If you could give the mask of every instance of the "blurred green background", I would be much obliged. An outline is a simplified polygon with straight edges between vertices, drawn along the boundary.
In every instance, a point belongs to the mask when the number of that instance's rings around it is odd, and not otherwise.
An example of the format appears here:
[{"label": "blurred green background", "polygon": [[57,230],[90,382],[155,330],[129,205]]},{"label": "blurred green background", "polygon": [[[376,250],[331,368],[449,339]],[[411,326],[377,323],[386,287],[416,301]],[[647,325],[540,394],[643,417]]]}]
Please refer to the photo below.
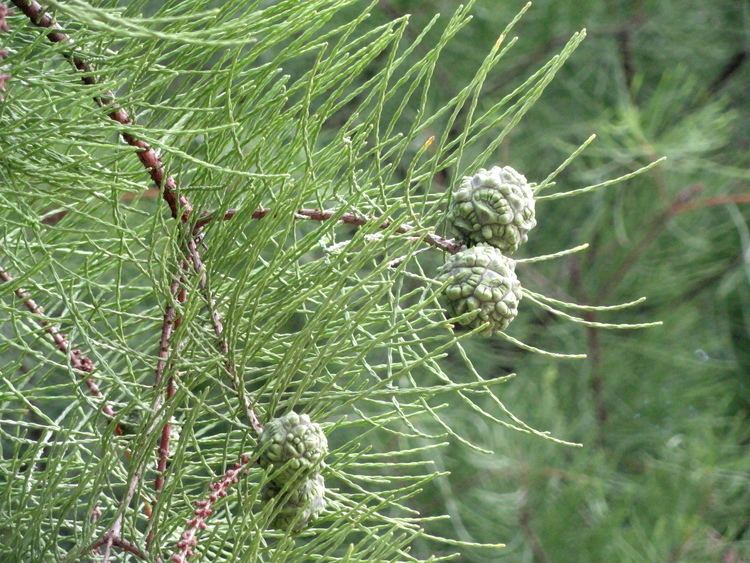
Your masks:
[{"label": "blurred green background", "polygon": [[[471,343],[471,353],[486,376],[514,370],[520,374],[500,396],[520,418],[559,437],[584,443],[580,450],[490,426],[458,403],[450,416],[453,426],[466,436],[497,451],[488,457],[454,444],[433,461],[452,473],[420,498],[424,514],[447,512],[452,519],[435,525],[434,531],[463,540],[508,543],[503,554],[463,550],[464,561],[749,561],[750,555],[750,196],[748,145],[750,138],[750,3],[736,0],[540,0],[531,9],[514,32],[520,39],[485,85],[479,106],[489,107],[556,53],[573,32],[585,27],[589,37],[502,147],[497,164],[513,166],[538,183],[593,132],[599,139],[558,178],[558,189],[571,189],[604,180],[666,155],[666,164],[626,184],[586,197],[538,204],[539,225],[530,239],[527,255],[542,254],[590,241],[592,248],[585,254],[519,272],[528,285],[556,298],[605,305],[648,295],[648,302],[621,318],[633,322],[663,319],[664,328],[625,333],[575,327],[528,308],[514,327],[530,341],[554,349],[587,351],[587,362],[551,362],[482,338]],[[518,1],[482,0],[474,8],[475,20],[446,48],[433,89],[432,109],[440,108],[471,77],[505,25],[525,3]],[[380,21],[410,13],[412,37],[437,12],[448,15],[459,3],[430,0],[380,0]],[[423,544],[419,556],[437,555],[434,544]],[[456,372],[464,368],[456,357]]]}]

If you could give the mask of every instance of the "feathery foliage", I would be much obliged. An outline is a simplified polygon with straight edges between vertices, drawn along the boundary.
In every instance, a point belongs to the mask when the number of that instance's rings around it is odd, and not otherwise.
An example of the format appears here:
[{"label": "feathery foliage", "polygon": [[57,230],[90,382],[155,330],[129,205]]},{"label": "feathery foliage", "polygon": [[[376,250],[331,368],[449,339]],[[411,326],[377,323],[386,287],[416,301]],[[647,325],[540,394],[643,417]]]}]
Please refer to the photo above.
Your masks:
[{"label": "feathery foliage", "polygon": [[[565,256],[601,231],[601,218],[581,219],[585,206],[569,201],[544,205],[563,208],[584,237],[566,246],[541,209],[534,234],[547,231],[552,244],[519,255],[525,309],[513,325],[489,346],[472,331],[453,332],[438,298],[444,283],[436,280],[442,252],[456,252],[444,222],[453,186],[463,176],[505,157],[509,139],[586,35],[578,31],[551,57],[497,94],[486,84],[508,60],[517,40],[510,33],[527,8],[508,16],[463,80],[447,81],[444,52],[471,34],[472,1],[443,20],[428,19],[413,27],[405,15],[375,24],[368,18],[377,3],[329,0],[236,3],[219,8],[205,0],[111,3],[47,2],[70,41],[51,42],[17,10],[4,37],[12,76],[0,108],[0,196],[3,282],[0,286],[2,402],[2,555],[22,560],[85,559],[94,547],[119,558],[167,558],[193,550],[207,560],[436,560],[463,551],[479,558],[498,557],[502,533],[477,541],[422,502],[425,489],[446,492],[446,447],[464,464],[495,464],[499,436],[531,435],[534,451],[555,451],[578,440],[564,423],[549,424],[559,435],[536,429],[512,413],[499,395],[516,363],[536,351],[525,372],[565,370],[556,359],[576,359],[585,340],[566,323],[533,326],[550,314],[592,329],[649,327],[605,322],[595,300],[579,315],[570,299],[540,287],[548,281],[533,262]],[[282,504],[262,497],[270,475],[255,464],[258,424],[295,409],[324,426],[331,451],[324,464],[327,510],[302,534],[272,528]],[[658,147],[619,163],[599,156],[562,189],[555,184],[580,151],[570,148],[530,174],[539,201],[594,192],[653,168]],[[154,190],[143,167],[144,153],[131,138],[151,145],[191,208],[165,206],[172,189],[165,180]],[[50,339],[50,326],[59,326],[69,343],[96,366],[77,362]],[[22,287],[44,308],[47,323],[26,303]],[[91,65],[76,72],[64,58],[72,54]],[[623,300],[632,307],[643,292],[636,285]],[[115,108],[125,109],[134,121],[109,118]],[[486,347],[506,365],[487,365]],[[600,213],[613,207],[597,195]],[[471,499],[449,494],[457,504]]]}]

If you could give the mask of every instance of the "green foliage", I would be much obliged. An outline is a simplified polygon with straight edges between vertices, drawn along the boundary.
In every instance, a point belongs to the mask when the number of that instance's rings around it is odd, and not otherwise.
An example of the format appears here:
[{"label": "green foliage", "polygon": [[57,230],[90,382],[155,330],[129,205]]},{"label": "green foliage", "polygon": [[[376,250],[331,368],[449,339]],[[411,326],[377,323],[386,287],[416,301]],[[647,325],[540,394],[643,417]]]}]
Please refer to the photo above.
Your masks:
[{"label": "green foliage", "polygon": [[[265,422],[296,409],[323,425],[331,448],[325,464],[326,510],[301,534],[272,527],[287,516],[283,502],[268,502],[269,474],[254,465],[217,504],[196,547],[205,560],[410,560],[460,556],[465,560],[654,560],[704,557],[741,548],[748,467],[742,453],[747,402],[732,400],[729,383],[741,389],[742,355],[726,351],[747,342],[747,277],[736,258],[747,222],[738,208],[686,212],[666,219],[659,214],[685,187],[701,182],[707,195],[725,194],[747,178],[745,159],[728,148],[743,138],[731,97],[716,97],[705,79],[711,64],[660,74],[689,47],[661,36],[638,42],[634,75],[622,70],[616,41],[596,29],[627,19],[625,4],[612,11],[599,2],[564,2],[533,8],[518,25],[520,3],[470,2],[433,20],[438,2],[406,2],[411,22],[399,3],[329,0],[216,3],[206,0],[98,2],[48,2],[82,56],[93,63],[97,84],[84,85],[63,57],[71,45],[50,43],[19,14],[9,19],[12,80],[0,109],[0,263],[16,280],[0,284],[0,401],[2,446],[0,556],[14,560],[76,559],[123,513],[123,536],[139,545],[153,531],[152,555],[168,559],[195,507],[226,469],[258,445],[245,417],[247,399]],[[491,340],[449,330],[439,299],[441,254],[420,237],[445,230],[451,190],[463,176],[496,164],[511,164],[536,185],[538,224],[517,259],[525,298],[510,330]],[[210,222],[201,243],[209,299],[194,275],[183,275],[185,233],[154,193],[133,149],[118,139],[126,131],[155,146],[196,212],[237,210],[231,221]],[[25,287],[72,341],[96,362],[98,383],[119,414],[111,421],[12,290]],[[155,413],[150,407],[168,383],[153,387],[164,309],[171,302],[181,319],[173,337],[166,374],[177,381],[177,394]],[[669,329],[609,337],[598,305],[620,302],[640,308],[626,315],[613,306],[614,321],[637,318],[636,329],[659,317]],[[173,416],[179,429],[161,494],[154,495],[156,446],[162,425]],[[91,101],[111,89],[137,124],[121,127]],[[639,7],[669,38],[691,23],[670,23],[671,1]],[[294,218],[300,208],[332,209],[333,219],[319,222]],[[211,312],[221,311],[229,354],[217,348]],[[132,504],[122,504],[127,485],[139,466],[147,467]],[[602,190],[642,167],[648,174],[627,190]],[[346,212],[376,218],[358,227],[335,221]],[[170,284],[182,274],[188,301],[175,301]],[[584,37],[581,26],[590,24],[593,40],[562,70]],[[116,434],[117,421],[139,414],[133,433]],[[589,363],[559,361],[588,348]],[[536,264],[580,250],[590,240],[589,254]],[[660,154],[669,155],[668,169],[650,169]],[[54,225],[39,220],[64,209],[68,213]],[[737,14],[719,4],[712,13],[728,20]],[[720,62],[728,52],[713,45],[710,55]],[[590,197],[553,201],[567,191]],[[565,314],[576,300],[593,306]],[[252,219],[260,206],[272,209],[261,220]],[[593,131],[600,140],[578,152]],[[226,356],[239,367],[236,386]],[[517,23],[522,42],[509,35]]]},{"label": "green foliage", "polygon": [[[643,295],[649,298],[628,320],[664,320],[664,329],[615,334],[572,328],[543,314],[529,315],[524,299],[512,329],[536,344],[558,349],[587,351],[588,362],[552,364],[533,356],[519,355],[496,342],[469,342],[466,352],[483,375],[508,366],[522,376],[503,388],[502,400],[528,423],[584,445],[582,450],[561,448],[514,433],[496,431],[473,414],[455,409],[452,424],[465,438],[490,437],[481,444],[496,451],[492,458],[457,448],[432,454],[439,468],[451,471],[416,505],[425,512],[443,508],[453,517],[430,530],[474,541],[500,538],[509,545],[503,552],[464,551],[464,561],[743,561],[750,557],[748,516],[750,482],[747,364],[750,288],[747,260],[749,158],[747,152],[750,66],[746,63],[750,19],[746,3],[727,1],[569,1],[536,3],[516,30],[521,38],[496,76],[489,78],[481,100],[488,105],[555,50],[568,29],[586,26],[588,37],[499,152],[496,163],[520,169],[530,181],[540,181],[593,132],[599,137],[555,180],[560,191],[607,180],[661,154],[668,158],[661,166],[627,185],[576,199],[536,204],[539,221],[523,253],[539,254],[588,241],[592,246],[578,257],[535,266],[533,273],[519,264],[518,275],[556,299],[605,305]],[[483,1],[475,6],[474,34],[458,38],[445,57],[454,81],[480,62],[479,50],[492,42],[495,30],[521,3]],[[405,9],[415,14],[417,25],[451,2],[388,2],[390,17]],[[437,106],[451,95],[445,91],[431,100]],[[454,370],[462,369],[461,357],[450,358]],[[426,543],[420,554],[435,553]]]}]

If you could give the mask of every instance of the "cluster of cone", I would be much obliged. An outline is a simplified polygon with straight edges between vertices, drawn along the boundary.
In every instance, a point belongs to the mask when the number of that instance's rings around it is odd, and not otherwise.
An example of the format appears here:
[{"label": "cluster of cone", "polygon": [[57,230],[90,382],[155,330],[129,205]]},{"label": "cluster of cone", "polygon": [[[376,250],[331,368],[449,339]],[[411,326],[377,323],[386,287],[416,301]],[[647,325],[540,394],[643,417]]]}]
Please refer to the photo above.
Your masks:
[{"label": "cluster of cone", "polygon": [[276,499],[276,514],[272,524],[277,529],[300,531],[304,529],[321,514],[326,505],[325,496],[325,485],[320,469],[328,450],[327,439],[321,427],[310,420],[308,415],[291,412],[283,416],[272,420],[266,426],[260,436],[260,464],[269,471],[269,481],[263,489],[263,500]]},{"label": "cluster of cone", "polygon": [[454,193],[448,215],[449,221],[468,247],[451,256],[440,269],[439,280],[446,283],[444,290],[450,317],[460,317],[459,323],[470,330],[488,324],[486,332],[490,334],[506,329],[518,313],[518,305],[522,297],[522,289],[515,272],[515,261],[508,257],[528,238],[528,232],[536,225],[534,196],[526,178],[510,167],[495,167],[489,170],[481,169],[474,175],[465,177]]}]

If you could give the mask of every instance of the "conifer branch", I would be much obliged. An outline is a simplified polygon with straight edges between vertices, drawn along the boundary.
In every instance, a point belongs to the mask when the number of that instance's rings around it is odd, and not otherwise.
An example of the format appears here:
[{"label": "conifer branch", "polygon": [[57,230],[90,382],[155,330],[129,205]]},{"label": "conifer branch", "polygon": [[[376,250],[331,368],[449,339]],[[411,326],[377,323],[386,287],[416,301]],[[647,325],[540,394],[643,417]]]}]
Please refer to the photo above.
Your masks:
[{"label": "conifer branch", "polygon": [[[173,176],[167,175],[163,162],[148,143],[125,131],[120,134],[126,143],[138,149],[137,156],[155,184],[162,192],[162,197],[169,206],[172,217],[186,224],[193,207],[187,198],[177,193],[177,183]],[[131,476],[118,516],[110,529],[102,538],[105,549],[103,561],[108,563],[113,545],[124,548],[126,542],[120,537],[124,511],[134,496],[145,469],[142,463]],[[61,31],[59,26],[37,1],[14,0],[14,4],[37,26],[50,29],[47,38],[52,42],[73,45],[70,37]],[[155,388],[162,383],[170,349],[171,337],[178,322],[175,306],[170,303],[166,309],[162,326],[158,359],[155,374]],[[171,424],[168,420],[162,428],[160,440],[155,489],[157,493],[163,489],[165,472],[168,460]],[[114,95],[110,90],[102,95],[95,97],[95,102],[102,107],[113,108],[108,117],[124,126],[134,125],[125,109],[116,107]],[[89,63],[71,52],[65,55],[77,71],[85,74],[81,78],[84,83],[90,85],[96,84],[96,78]],[[155,397],[152,407],[153,414],[159,412],[165,402],[173,398],[176,392],[175,381],[171,376],[166,386],[164,400],[159,396]],[[188,245],[189,256],[200,276],[201,287],[206,287],[200,254],[193,242]],[[71,361],[90,369],[83,371],[93,371],[93,364],[77,350],[71,353]],[[223,331],[219,312],[212,311],[212,317],[217,335],[221,341]],[[169,288],[174,296],[179,292],[183,299],[187,296],[179,290],[179,280],[175,280]],[[262,427],[249,406],[248,413],[253,415],[253,427],[257,432]],[[226,343],[222,341],[219,349],[229,351]],[[65,215],[58,213],[54,217],[55,223]],[[53,339],[62,337],[53,331]]]},{"label": "conifer branch", "polygon": [[186,563],[191,556],[195,554],[194,549],[198,544],[198,533],[207,528],[206,520],[213,514],[213,507],[218,500],[227,496],[229,488],[238,482],[242,472],[250,466],[251,460],[250,456],[244,454],[238,462],[234,465],[217,481],[210,485],[211,492],[206,500],[197,501],[193,517],[186,522],[186,526],[177,545],[177,549],[170,559],[174,563]]},{"label": "conifer branch", "polygon": [[[440,236],[433,233],[429,233],[420,237],[425,243],[436,248],[452,254],[459,252],[464,247],[461,243]],[[340,213],[334,209],[322,209],[302,208],[295,212],[295,218],[319,221],[328,221]],[[211,222],[217,220],[231,220],[237,213],[238,209],[229,209],[220,217],[215,213],[204,213],[196,222],[194,231],[198,232]],[[360,214],[348,212],[341,214],[338,218],[339,222],[356,226],[363,226],[378,219],[372,219]],[[268,208],[258,208],[252,213],[252,218],[257,220],[265,217],[273,212]],[[407,224],[396,226],[396,232],[400,234],[409,234],[414,228]],[[392,226],[392,221],[380,221],[379,229],[384,230]]]},{"label": "conifer branch", "polygon": [[[37,323],[51,338],[58,350],[66,355],[71,366],[74,370],[87,374],[84,381],[91,395],[102,402],[101,410],[108,418],[114,418],[116,413],[112,406],[107,402],[96,380],[93,376],[95,369],[95,363],[79,349],[71,349],[69,341],[64,333],[47,319],[42,308],[36,302],[27,291],[21,288],[16,288],[14,292],[24,305],[33,315]],[[0,266],[0,281],[7,283],[12,282],[14,278]]]},{"label": "conifer branch", "polygon": [[[148,143],[127,132],[122,132],[121,136],[126,143],[138,149],[137,156],[148,172],[155,185],[163,191],[162,196],[169,206],[173,218],[179,218],[183,222],[187,221],[192,210],[190,202],[183,196],[177,194],[177,184],[174,178],[166,173],[164,165],[160,158]],[[13,2],[35,25],[52,30],[46,35],[51,43],[64,43],[72,46],[73,42],[68,35],[61,31],[59,26],[51,15],[47,14],[39,3],[34,0],[13,0]],[[108,115],[113,120],[124,126],[131,126],[133,122],[125,109],[116,107],[114,94],[110,91],[106,91],[103,95],[93,98],[100,107],[113,109]],[[93,85],[97,83],[93,69],[89,63],[70,51],[65,56],[78,72],[83,73],[81,80],[84,84]]]},{"label": "conifer branch", "polygon": [[148,560],[148,554],[131,542],[119,537],[109,536],[103,538],[92,546],[92,551],[98,549],[106,544],[111,538],[112,545],[120,548],[124,551],[130,553],[143,560]]},{"label": "conifer branch", "polygon": [[[177,315],[175,304],[169,303],[165,311],[161,335],[159,356],[155,373],[155,388],[161,385],[170,352],[172,334],[182,320]],[[168,419],[164,425],[161,432],[158,450],[159,454],[157,464],[157,474],[154,485],[155,492],[158,494],[163,488],[165,480],[164,476],[167,466],[170,449],[171,433],[171,423]],[[170,295],[180,303],[185,303],[187,299],[187,292],[184,286],[186,281],[182,276],[175,278],[170,287]],[[165,402],[171,400],[176,393],[177,388],[174,377],[170,374],[165,391]],[[183,272],[187,270],[187,263],[183,261],[180,267]],[[149,535],[149,540],[153,536]]]}]

